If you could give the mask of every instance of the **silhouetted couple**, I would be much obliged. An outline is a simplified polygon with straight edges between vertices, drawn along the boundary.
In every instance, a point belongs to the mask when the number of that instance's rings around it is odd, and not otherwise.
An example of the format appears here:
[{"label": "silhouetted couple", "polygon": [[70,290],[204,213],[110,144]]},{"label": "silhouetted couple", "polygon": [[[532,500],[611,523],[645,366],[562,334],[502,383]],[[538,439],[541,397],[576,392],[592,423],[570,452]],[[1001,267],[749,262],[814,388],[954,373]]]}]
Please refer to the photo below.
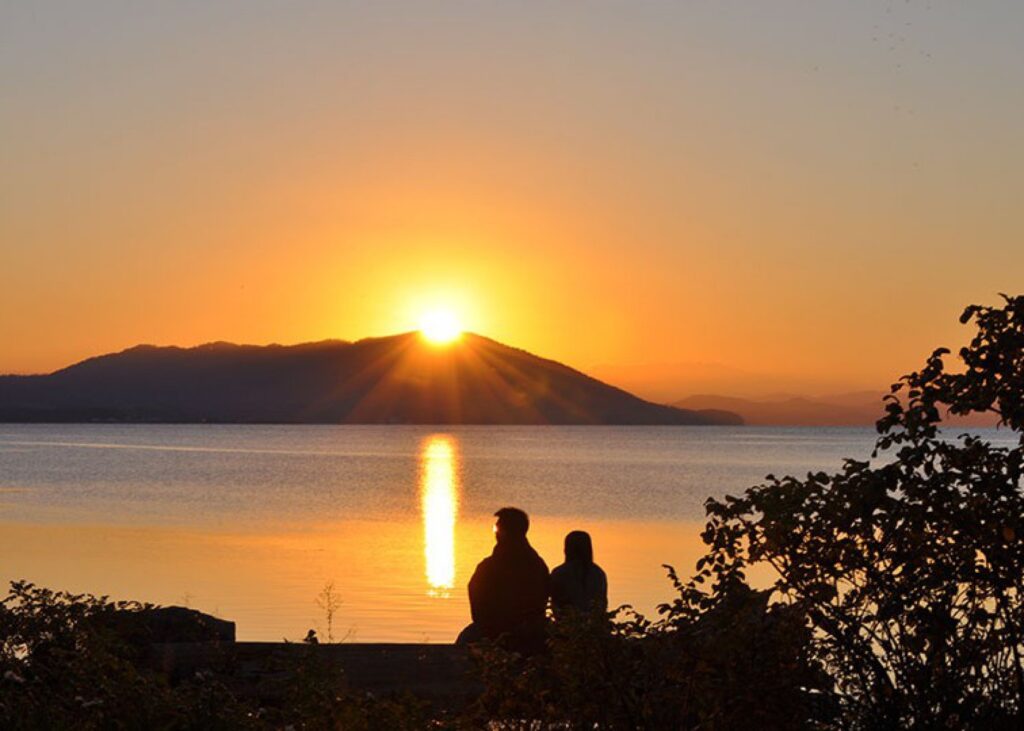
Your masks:
[{"label": "silhouetted couple", "polygon": [[459,636],[456,643],[464,644],[486,639],[504,641],[508,647],[530,654],[543,648],[545,633],[546,611],[550,597],[555,620],[573,612],[605,612],[607,608],[607,580],[604,571],[593,562],[593,551],[590,536],[583,531],[572,531],[565,538],[565,562],[549,574],[547,565],[528,542],[529,518],[525,512],[516,508],[506,507],[496,512],[495,534],[496,544],[491,555],[478,565],[468,585],[472,622]]}]

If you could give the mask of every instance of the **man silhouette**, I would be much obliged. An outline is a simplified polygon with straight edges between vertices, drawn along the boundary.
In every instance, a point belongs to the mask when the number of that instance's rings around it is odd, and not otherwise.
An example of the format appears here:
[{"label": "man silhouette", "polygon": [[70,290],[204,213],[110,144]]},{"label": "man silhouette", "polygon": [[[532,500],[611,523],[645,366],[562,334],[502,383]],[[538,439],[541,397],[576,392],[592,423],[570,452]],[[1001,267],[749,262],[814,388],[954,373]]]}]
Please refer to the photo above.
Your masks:
[{"label": "man silhouette", "polygon": [[529,527],[529,519],[525,511],[506,506],[496,512],[495,534],[496,542],[492,555],[479,563],[468,585],[469,598],[473,623],[460,634],[459,643],[471,642],[480,639],[502,640],[509,648],[529,653],[539,650],[543,643],[546,607],[549,594],[549,572],[545,563],[528,542],[526,535]]}]

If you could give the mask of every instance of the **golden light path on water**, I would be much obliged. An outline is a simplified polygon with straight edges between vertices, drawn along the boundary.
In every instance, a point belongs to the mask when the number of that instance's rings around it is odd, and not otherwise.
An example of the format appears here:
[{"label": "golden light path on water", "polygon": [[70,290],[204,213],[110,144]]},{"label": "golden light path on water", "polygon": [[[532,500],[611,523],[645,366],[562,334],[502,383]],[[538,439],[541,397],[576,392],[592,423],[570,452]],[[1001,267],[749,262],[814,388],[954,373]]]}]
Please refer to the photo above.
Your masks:
[{"label": "golden light path on water", "polygon": [[421,502],[424,530],[425,572],[430,594],[436,596],[446,596],[454,586],[455,574],[455,530],[458,505],[458,460],[454,439],[447,435],[432,435],[424,440],[420,455],[421,465]]}]

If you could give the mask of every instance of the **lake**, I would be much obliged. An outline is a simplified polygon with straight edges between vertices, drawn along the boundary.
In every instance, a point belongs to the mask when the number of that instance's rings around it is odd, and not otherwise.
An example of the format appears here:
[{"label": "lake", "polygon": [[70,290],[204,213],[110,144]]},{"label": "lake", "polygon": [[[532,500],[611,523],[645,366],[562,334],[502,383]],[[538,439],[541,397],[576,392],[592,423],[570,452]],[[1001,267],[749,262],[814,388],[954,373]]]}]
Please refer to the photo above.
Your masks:
[{"label": "lake", "polygon": [[[465,586],[477,562],[492,550],[493,511],[508,504],[523,508],[531,515],[530,540],[552,568],[561,562],[561,541],[568,530],[585,529],[593,535],[596,561],[608,571],[611,605],[630,604],[649,614],[672,594],[662,564],[670,563],[687,573],[703,550],[699,539],[705,498],[740,492],[767,475],[838,469],[844,457],[868,458],[875,436],[869,428],[673,427],[483,427],[188,425],[7,425],[0,425],[0,580],[24,578],[46,587],[168,604],[182,604],[236,621],[239,640],[300,640],[310,628],[352,641],[450,642],[469,618]],[[330,629],[317,599],[327,586],[340,605]]]}]

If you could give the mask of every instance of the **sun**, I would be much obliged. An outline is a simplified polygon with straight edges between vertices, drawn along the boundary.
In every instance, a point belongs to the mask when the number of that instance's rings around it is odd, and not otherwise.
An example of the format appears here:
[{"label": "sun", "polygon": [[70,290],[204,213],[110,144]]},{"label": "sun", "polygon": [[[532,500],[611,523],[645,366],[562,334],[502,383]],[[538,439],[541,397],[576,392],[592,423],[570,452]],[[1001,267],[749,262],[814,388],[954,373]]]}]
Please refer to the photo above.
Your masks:
[{"label": "sun", "polygon": [[421,334],[427,341],[438,345],[451,343],[459,338],[463,331],[461,324],[455,314],[449,310],[437,309],[426,313],[420,318],[419,329]]}]

